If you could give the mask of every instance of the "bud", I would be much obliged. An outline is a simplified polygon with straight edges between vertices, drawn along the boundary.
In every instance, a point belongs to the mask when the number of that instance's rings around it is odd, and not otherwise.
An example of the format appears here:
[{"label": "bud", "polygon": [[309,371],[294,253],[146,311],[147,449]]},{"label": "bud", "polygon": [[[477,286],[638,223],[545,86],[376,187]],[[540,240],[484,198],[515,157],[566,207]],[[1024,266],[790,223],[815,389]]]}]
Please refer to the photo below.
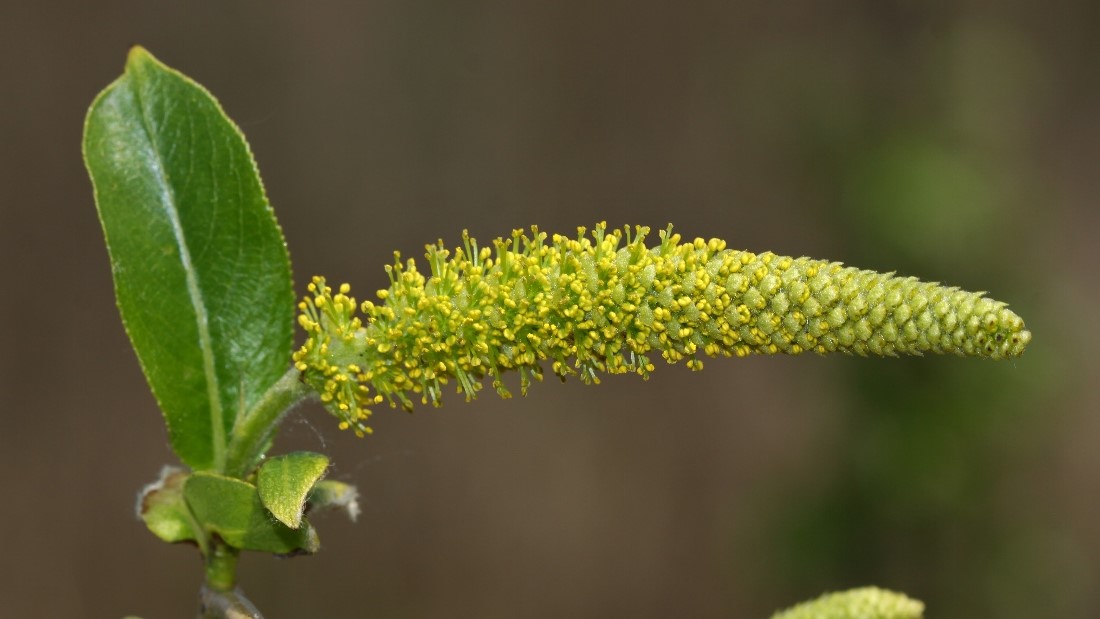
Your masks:
[{"label": "bud", "polygon": [[724,240],[682,242],[669,226],[656,247],[646,248],[647,227],[608,231],[602,222],[587,237],[582,227],[575,238],[519,230],[481,250],[467,234],[452,256],[441,242],[427,247],[428,274],[421,273],[412,259],[403,264],[398,254],[388,270],[390,287],[377,293],[381,303],[356,303],[345,283],[335,294],[322,277],[312,280],[299,319],[309,338],[293,358],[298,369],[345,428],[368,434],[369,406],[384,401],[410,409],[413,397],[439,406],[443,387],[453,379],[469,401],[489,376],[500,396],[511,397],[501,378],[503,371],[519,371],[521,392],[543,375],[543,360],[561,378],[574,373],[586,382],[599,382],[599,374],[632,372],[647,378],[657,355],[669,363],[684,361],[693,371],[703,367],[703,357],[842,352],[863,355],[894,356],[902,354],[944,353],[998,359],[1020,356],[1032,336],[1005,303],[952,287],[843,266],[839,263],[726,249]]}]

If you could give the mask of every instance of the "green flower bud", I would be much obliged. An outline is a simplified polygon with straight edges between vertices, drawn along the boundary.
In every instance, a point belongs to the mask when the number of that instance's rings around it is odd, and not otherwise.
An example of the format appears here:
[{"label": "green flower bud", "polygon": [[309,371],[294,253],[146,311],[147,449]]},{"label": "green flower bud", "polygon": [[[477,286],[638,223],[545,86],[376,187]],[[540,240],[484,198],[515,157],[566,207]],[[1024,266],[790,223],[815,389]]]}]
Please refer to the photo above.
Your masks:
[{"label": "green flower bud", "polygon": [[923,616],[924,604],[901,594],[873,587],[866,587],[842,592],[827,594],[809,602],[805,602],[773,615],[772,619],[919,619]]},{"label": "green flower bud", "polygon": [[599,374],[632,372],[647,378],[657,354],[669,363],[684,361],[693,371],[703,367],[702,357],[841,352],[868,355],[943,353],[999,359],[1020,356],[1031,337],[1022,320],[1003,303],[952,287],[843,266],[834,262],[728,250],[720,239],[683,243],[670,227],[661,233],[658,247],[645,247],[646,227],[608,231],[601,222],[588,238],[581,227],[576,238],[547,235],[533,227],[529,235],[520,230],[482,250],[467,234],[452,256],[441,242],[427,247],[428,274],[422,274],[412,259],[403,265],[399,255],[387,270],[392,284],[377,294],[381,302],[357,304],[346,283],[335,294],[322,277],[313,279],[298,320],[309,336],[293,361],[344,427],[366,434],[369,406],[385,401],[411,409],[413,396],[439,406],[443,386],[453,379],[470,400],[489,376],[502,397],[511,397],[501,378],[503,371],[518,370],[522,392],[543,375],[543,360],[561,378],[574,373],[586,382],[599,382]]}]

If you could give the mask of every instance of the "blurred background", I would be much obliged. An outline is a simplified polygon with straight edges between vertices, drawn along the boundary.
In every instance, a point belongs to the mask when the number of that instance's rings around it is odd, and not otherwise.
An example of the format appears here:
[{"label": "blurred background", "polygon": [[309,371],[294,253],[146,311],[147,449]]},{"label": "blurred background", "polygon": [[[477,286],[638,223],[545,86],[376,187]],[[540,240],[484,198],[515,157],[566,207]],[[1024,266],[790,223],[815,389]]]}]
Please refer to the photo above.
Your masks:
[{"label": "blurred background", "polygon": [[826,258],[981,290],[1012,304],[1036,335],[1024,358],[1000,363],[952,358],[880,359],[804,356],[710,361],[702,374],[662,365],[650,381],[611,376],[599,388],[548,379],[524,399],[500,400],[488,390],[471,405],[452,395],[442,410],[379,411],[375,437],[358,441],[315,405],[304,406],[290,419],[276,448],[326,450],[336,461],[330,477],[358,484],[364,512],[354,526],[335,513],[317,517],[323,552],[291,561],[250,554],[241,561],[242,586],[268,617],[758,617],[825,591],[875,583],[927,601],[930,618],[1100,617],[1100,436],[1097,203],[1100,192],[1100,4],[1084,0],[1060,2],[608,2],[188,0],[176,1],[0,3],[0,265],[5,283],[0,312],[0,529],[6,532],[0,582],[3,615],[14,617],[192,617],[202,570],[195,550],[157,541],[132,514],[135,494],[175,457],[115,310],[108,262],[79,150],[84,112],[94,96],[121,72],[128,46],[138,43],[208,87],[247,134],[287,238],[300,291],[313,273],[352,283],[361,299],[383,286],[394,249],[413,257],[438,238],[455,245],[464,227],[484,241],[528,225],[570,233],[579,225],[674,224],[687,238],[719,236],[737,248]]}]

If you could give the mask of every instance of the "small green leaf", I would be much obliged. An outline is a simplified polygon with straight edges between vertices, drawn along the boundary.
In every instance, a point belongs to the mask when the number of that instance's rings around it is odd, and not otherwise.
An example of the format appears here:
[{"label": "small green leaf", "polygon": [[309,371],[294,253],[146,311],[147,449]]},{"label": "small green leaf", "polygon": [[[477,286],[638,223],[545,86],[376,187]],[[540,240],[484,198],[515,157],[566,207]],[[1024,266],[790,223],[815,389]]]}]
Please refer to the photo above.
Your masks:
[{"label": "small green leaf", "polygon": [[237,415],[251,407],[286,370],[292,342],[294,302],[288,253],[245,138],[205,88],[162,64],[140,46],[131,49],[124,74],[95,99],[86,118],[83,150],[107,244],[121,317],[151,388],[166,419],[173,448],[184,463],[197,470],[224,470],[226,445]]},{"label": "small green leaf", "polygon": [[301,523],[307,496],[314,485],[325,474],[330,460],[324,455],[307,452],[296,452],[290,454],[274,457],[265,462],[260,469],[257,478],[257,486],[260,498],[264,506],[282,523],[297,530]]},{"label": "small green leaf", "polygon": [[350,484],[329,480],[324,480],[315,484],[309,493],[308,506],[310,510],[317,510],[331,508],[343,509],[351,521],[355,521],[360,511],[358,503],[358,491],[356,487]]},{"label": "small green leaf", "polygon": [[193,521],[183,497],[183,486],[189,475],[183,470],[173,467],[165,467],[157,481],[146,486],[139,497],[137,509],[139,515],[151,531],[162,540],[171,543],[198,540]]},{"label": "small green leaf", "polygon": [[184,495],[192,513],[208,532],[216,534],[228,544],[238,549],[270,552],[278,554],[309,553],[315,552],[319,546],[318,538],[311,525],[304,521],[298,529],[292,529],[281,523],[272,519],[260,500],[256,487],[244,481],[209,473],[195,473],[184,484]]}]

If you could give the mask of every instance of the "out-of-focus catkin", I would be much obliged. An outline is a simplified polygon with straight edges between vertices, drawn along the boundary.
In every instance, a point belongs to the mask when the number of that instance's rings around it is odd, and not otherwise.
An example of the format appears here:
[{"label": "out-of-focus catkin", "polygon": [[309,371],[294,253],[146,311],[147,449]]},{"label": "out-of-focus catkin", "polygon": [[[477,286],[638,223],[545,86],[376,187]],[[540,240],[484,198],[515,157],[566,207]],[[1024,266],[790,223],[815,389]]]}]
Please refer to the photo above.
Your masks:
[{"label": "out-of-focus catkin", "polygon": [[925,605],[902,594],[874,587],[864,587],[852,590],[827,594],[773,615],[772,619],[922,619]]}]

